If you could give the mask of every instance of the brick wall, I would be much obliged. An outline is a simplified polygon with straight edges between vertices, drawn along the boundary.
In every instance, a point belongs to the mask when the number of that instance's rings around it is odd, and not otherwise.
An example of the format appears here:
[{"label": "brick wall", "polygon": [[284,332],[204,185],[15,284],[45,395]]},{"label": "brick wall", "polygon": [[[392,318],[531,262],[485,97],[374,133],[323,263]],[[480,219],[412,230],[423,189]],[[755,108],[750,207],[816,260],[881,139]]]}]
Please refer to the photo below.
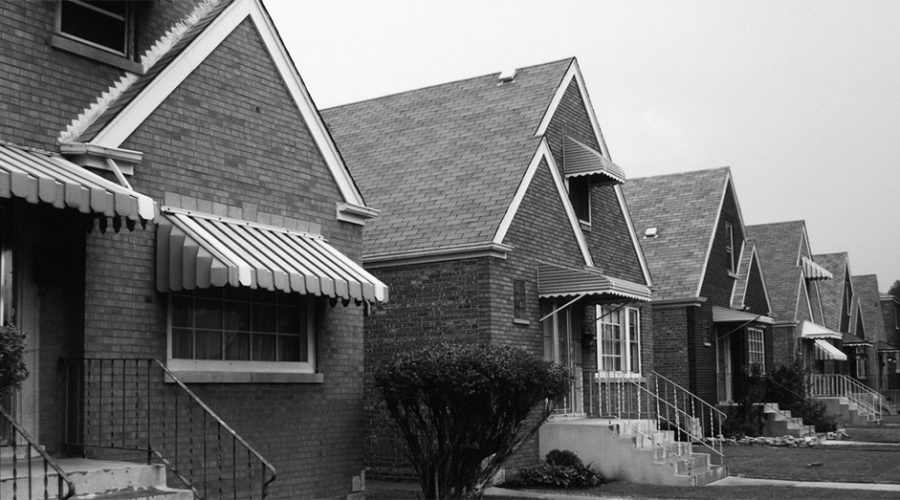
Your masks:
[{"label": "brick wall", "polygon": [[689,359],[691,383],[689,387],[692,392],[707,402],[714,405],[718,402],[717,387],[716,360],[715,341],[708,345],[704,344],[704,332],[714,330],[714,325],[712,321],[712,307],[707,303],[700,307],[689,308],[687,312],[688,320],[688,327],[687,340],[689,344]]},{"label": "brick wall", "polygon": [[770,328],[772,340],[773,366],[775,368],[782,366],[791,366],[797,353],[797,344],[795,338],[795,328],[793,324],[787,325],[775,325]]},{"label": "brick wall", "polygon": [[671,379],[680,385],[688,387],[690,383],[690,374],[688,360],[690,347],[688,330],[689,326],[689,308],[682,306],[654,306],[652,307],[653,327],[653,350],[655,370],[664,376]]},{"label": "brick wall", "polygon": [[563,155],[565,137],[569,136],[599,152],[601,149],[594,134],[593,129],[578,87],[577,81],[573,78],[567,88],[547,129],[545,136],[556,163],[560,167],[564,166]]},{"label": "brick wall", "polygon": [[706,297],[710,305],[722,307],[730,307],[730,299],[735,280],[735,273],[729,273],[728,255],[725,253],[727,236],[725,225],[726,221],[731,223],[733,232],[733,269],[737,269],[742,243],[744,238],[739,221],[738,210],[730,184],[726,192],[718,225],[715,230],[714,240],[707,264],[704,280],[701,290],[701,296]]},{"label": "brick wall", "polygon": [[745,306],[749,308],[748,310],[756,314],[769,315],[769,304],[766,298],[765,290],[761,276],[760,270],[756,261],[754,260],[748,275],[748,279],[747,286],[743,301]]},{"label": "brick wall", "polygon": [[897,328],[898,323],[897,318],[900,313],[900,307],[891,299],[881,300],[882,310],[882,315],[886,337],[885,341],[895,346],[900,346],[900,329]]}]

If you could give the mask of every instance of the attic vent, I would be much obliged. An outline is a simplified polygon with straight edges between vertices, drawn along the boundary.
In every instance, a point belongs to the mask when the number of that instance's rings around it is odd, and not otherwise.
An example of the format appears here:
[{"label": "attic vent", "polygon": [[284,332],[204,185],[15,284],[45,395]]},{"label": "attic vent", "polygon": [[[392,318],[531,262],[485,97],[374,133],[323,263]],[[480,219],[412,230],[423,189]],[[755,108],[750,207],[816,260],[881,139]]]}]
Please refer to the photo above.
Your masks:
[{"label": "attic vent", "polygon": [[658,235],[658,231],[657,227],[650,227],[645,230],[644,237],[647,238],[656,238]]},{"label": "attic vent", "polygon": [[501,71],[499,75],[498,80],[500,84],[512,82],[515,78],[517,74],[517,69],[506,69],[508,70]]}]

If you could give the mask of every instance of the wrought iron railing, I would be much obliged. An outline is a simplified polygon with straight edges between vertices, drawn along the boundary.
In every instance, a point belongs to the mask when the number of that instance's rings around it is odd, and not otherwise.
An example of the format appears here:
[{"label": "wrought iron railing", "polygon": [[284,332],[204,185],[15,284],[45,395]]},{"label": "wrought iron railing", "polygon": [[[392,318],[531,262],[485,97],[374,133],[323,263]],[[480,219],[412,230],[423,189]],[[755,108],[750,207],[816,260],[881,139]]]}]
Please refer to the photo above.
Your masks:
[{"label": "wrought iron railing", "polygon": [[837,374],[813,374],[807,374],[807,393],[813,397],[841,397],[856,405],[860,414],[864,416],[870,421],[882,421],[885,403],[883,396],[876,391],[848,376]]},{"label": "wrought iron railing", "polygon": [[[724,453],[721,435],[726,417],[724,413],[673,381],[655,372],[650,372],[640,377],[619,372],[601,373],[590,370],[585,372],[586,410],[590,416],[620,420],[629,433],[641,434],[659,447],[665,444],[655,442],[654,430],[672,430],[679,439],[702,446],[718,459],[720,464],[724,462]],[[646,425],[645,421],[655,422],[651,428]]]},{"label": "wrought iron railing", "polygon": [[[765,380],[766,384],[766,392],[764,400],[768,402],[775,402],[776,406],[768,405],[766,407],[783,417],[788,422],[798,418],[803,422],[803,417],[794,417],[790,410],[785,410],[779,406],[783,404],[785,399],[802,402],[806,402],[809,398],[801,394],[775,379],[771,376],[766,376]],[[806,429],[806,436],[814,435],[816,431],[814,426],[804,423],[803,424]],[[780,398],[779,395],[784,395],[788,397]],[[776,401],[771,401],[773,396]]]},{"label": "wrought iron railing", "polygon": [[55,462],[9,414],[4,408],[0,406],[0,422],[9,429],[8,442],[0,443],[0,455],[4,464],[0,469],[0,498],[7,498],[12,500],[41,498],[46,499],[53,498],[65,500],[73,496],[75,492],[74,484],[61,468]]},{"label": "wrought iron railing", "polygon": [[66,445],[74,451],[104,450],[107,458],[132,459],[138,457],[148,463],[161,463],[169,470],[170,482],[173,478],[192,491],[196,498],[266,499],[270,483],[276,478],[276,469],[160,362],[154,359],[116,359],[89,358],[63,361],[67,380]]}]

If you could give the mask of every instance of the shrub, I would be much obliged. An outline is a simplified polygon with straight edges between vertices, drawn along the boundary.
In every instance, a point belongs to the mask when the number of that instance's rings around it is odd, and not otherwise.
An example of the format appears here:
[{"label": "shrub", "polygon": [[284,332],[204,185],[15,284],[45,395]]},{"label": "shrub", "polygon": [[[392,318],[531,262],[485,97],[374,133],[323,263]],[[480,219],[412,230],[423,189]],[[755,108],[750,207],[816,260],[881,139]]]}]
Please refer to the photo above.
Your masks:
[{"label": "shrub", "polygon": [[584,465],[580,459],[573,452],[566,450],[552,450],[546,455],[544,463],[519,469],[517,479],[510,484],[514,486],[564,488],[581,488],[595,486],[604,482],[603,477]]},{"label": "shrub", "polygon": [[536,432],[552,411],[552,401],[566,393],[572,376],[565,368],[539,359],[518,348],[488,344],[462,344],[441,343],[399,353],[375,372],[375,382],[384,397],[387,408],[406,444],[406,452],[426,498],[454,499],[477,495],[512,453]]},{"label": "shrub", "polygon": [[28,372],[24,362],[25,335],[19,332],[16,328],[9,326],[0,327],[0,394],[3,394],[10,390],[18,387],[28,376]]}]

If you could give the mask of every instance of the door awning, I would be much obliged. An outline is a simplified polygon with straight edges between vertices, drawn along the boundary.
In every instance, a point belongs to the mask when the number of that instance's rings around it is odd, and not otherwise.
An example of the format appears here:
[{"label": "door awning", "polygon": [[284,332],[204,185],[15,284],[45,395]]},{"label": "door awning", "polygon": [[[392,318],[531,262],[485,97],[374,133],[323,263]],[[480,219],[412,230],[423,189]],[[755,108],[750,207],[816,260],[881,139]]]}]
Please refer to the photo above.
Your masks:
[{"label": "door awning", "polygon": [[756,322],[768,324],[773,324],[774,322],[773,318],[766,316],[739,310],[714,306],[712,310],[713,314],[713,322],[716,323],[739,322],[743,323],[750,322]]},{"label": "door awning", "polygon": [[574,177],[598,174],[603,175],[620,184],[625,182],[625,174],[623,169],[592,148],[570,137],[566,137],[564,153],[564,172],[566,177]]},{"label": "door awning", "polygon": [[825,327],[809,321],[803,320],[801,327],[801,338],[812,339],[832,339],[841,340],[842,336],[841,334]]},{"label": "door awning", "polygon": [[871,342],[851,334],[847,333],[842,333],[842,346],[872,346],[875,345]]},{"label": "door awning", "polygon": [[831,272],[806,257],[801,257],[801,264],[804,276],[807,280],[829,280],[833,278],[833,276]]},{"label": "door awning", "polygon": [[152,199],[131,189],[108,180],[54,153],[21,147],[0,141],[0,198],[21,198],[32,204],[46,203],[58,208],[72,208],[84,213],[102,214],[108,217],[122,217],[135,221],[148,221],[154,219],[157,207]]},{"label": "door awning", "polygon": [[330,245],[321,236],[245,221],[164,208],[157,222],[157,289],[162,292],[230,285],[315,295],[359,302],[386,302],[389,288],[359,265]]},{"label": "door awning", "polygon": [[651,297],[651,291],[647,286],[622,279],[609,277],[592,268],[585,267],[580,269],[566,268],[545,264],[538,267],[538,291],[539,297],[544,298],[584,295],[604,295],[642,301],[649,301]]},{"label": "door awning", "polygon": [[824,360],[847,361],[847,355],[824,339],[816,339],[815,341],[816,359],[820,360]]}]

